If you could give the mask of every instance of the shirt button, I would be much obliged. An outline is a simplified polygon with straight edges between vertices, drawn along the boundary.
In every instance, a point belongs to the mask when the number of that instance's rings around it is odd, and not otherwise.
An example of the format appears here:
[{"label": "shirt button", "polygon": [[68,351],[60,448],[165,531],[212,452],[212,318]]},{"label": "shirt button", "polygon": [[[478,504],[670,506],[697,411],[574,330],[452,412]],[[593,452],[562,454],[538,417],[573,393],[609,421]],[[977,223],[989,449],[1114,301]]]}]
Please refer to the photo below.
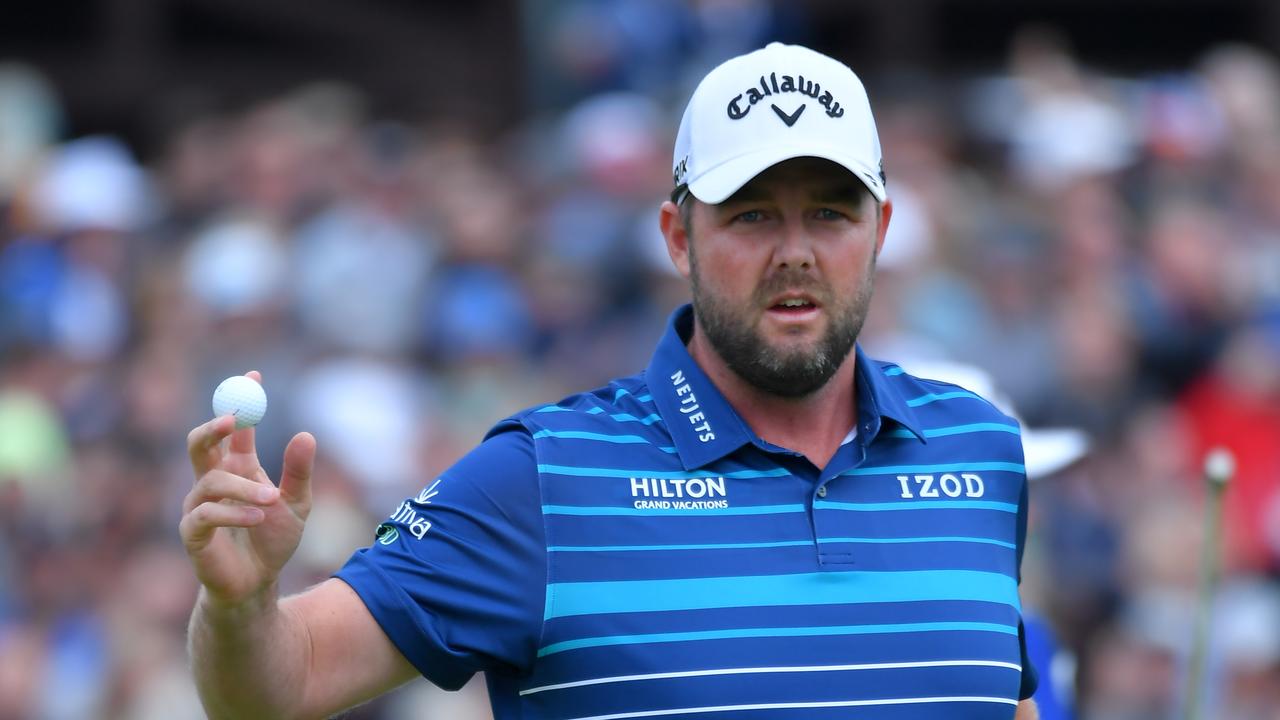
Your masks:
[{"label": "shirt button", "polygon": [[825,498],[827,494],[827,490],[826,486],[822,486],[818,488],[817,493],[818,497]]}]

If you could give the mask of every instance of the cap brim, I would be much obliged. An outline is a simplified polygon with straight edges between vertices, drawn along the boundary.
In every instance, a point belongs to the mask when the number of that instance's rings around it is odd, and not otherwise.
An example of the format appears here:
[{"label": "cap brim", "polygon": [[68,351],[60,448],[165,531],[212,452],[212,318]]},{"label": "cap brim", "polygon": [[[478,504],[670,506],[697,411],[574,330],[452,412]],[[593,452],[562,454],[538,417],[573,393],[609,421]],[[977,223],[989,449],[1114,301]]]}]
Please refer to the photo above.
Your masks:
[{"label": "cap brim", "polygon": [[802,157],[816,157],[832,161],[844,167],[862,182],[880,203],[886,199],[885,185],[880,181],[878,168],[873,169],[846,155],[840,154],[823,147],[797,145],[791,146],[771,147],[742,155],[715,166],[689,181],[689,190],[699,200],[708,204],[719,204],[731,196],[752,179],[765,170],[782,161]]},{"label": "cap brim", "polygon": [[1066,468],[1084,457],[1089,449],[1089,440],[1087,434],[1080,430],[1067,428],[1043,429],[1023,428],[1022,439],[1026,471],[1029,480],[1037,480],[1054,474]]}]

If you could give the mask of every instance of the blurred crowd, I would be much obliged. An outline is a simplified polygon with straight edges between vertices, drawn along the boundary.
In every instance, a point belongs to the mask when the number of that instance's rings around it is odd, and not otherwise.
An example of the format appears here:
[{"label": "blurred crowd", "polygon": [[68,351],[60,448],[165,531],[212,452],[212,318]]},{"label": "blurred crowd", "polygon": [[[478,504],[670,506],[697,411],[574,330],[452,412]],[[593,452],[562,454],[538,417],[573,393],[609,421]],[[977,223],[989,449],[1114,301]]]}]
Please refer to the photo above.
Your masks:
[{"label": "blurred crowd", "polygon": [[[58,88],[20,60],[0,64],[0,720],[202,718],[185,659],[185,626],[197,589],[176,535],[181,501],[193,481],[184,450],[187,430],[210,418],[209,394],[223,377],[259,369],[271,402],[257,445],[273,478],[288,437],[309,429],[320,441],[313,516],[283,584],[291,592],[324,578],[373,537],[374,527],[510,412],[643,369],[668,313],[689,295],[664,253],[655,209],[670,189],[670,152],[683,100],[714,63],[773,39],[804,40],[805,18],[762,2],[567,3],[555,20],[538,98],[552,98],[512,130],[490,135],[442,118],[378,118],[358,89],[320,80],[242,108],[192,111],[175,119],[148,157],[112,136],[67,137]],[[877,113],[894,215],[862,344],[874,356],[901,361],[952,360],[986,370],[1029,427],[1075,427],[1088,437],[1088,454],[1035,479],[1022,596],[1052,627],[1064,651],[1040,676],[1074,701],[1078,717],[1100,720],[1173,718],[1185,690],[1203,527],[1203,457],[1212,446],[1232,449],[1238,470],[1226,493],[1223,584],[1214,608],[1208,668],[1207,718],[1280,719],[1280,60],[1255,48],[1226,45],[1165,73],[1121,78],[1089,68],[1052,29],[1030,29],[1017,35],[1000,72],[904,81],[865,75]],[[487,718],[482,683],[448,695],[419,682],[354,712],[352,719]]]}]

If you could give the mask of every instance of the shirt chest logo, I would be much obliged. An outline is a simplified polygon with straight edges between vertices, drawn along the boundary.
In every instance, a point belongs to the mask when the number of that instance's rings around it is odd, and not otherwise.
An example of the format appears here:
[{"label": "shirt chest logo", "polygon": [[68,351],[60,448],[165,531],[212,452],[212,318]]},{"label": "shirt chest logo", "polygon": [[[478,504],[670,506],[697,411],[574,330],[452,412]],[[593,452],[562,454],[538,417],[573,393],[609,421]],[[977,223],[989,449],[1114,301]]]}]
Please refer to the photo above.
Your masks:
[{"label": "shirt chest logo", "polygon": [[969,498],[981,498],[985,492],[985,483],[977,473],[947,473],[939,475],[929,474],[896,475],[901,491],[900,497],[904,499],[927,498],[957,498],[963,496]]},{"label": "shirt chest logo", "polygon": [[723,509],[729,507],[725,477],[662,478],[640,477],[630,477],[630,488],[634,509],[690,510]]}]

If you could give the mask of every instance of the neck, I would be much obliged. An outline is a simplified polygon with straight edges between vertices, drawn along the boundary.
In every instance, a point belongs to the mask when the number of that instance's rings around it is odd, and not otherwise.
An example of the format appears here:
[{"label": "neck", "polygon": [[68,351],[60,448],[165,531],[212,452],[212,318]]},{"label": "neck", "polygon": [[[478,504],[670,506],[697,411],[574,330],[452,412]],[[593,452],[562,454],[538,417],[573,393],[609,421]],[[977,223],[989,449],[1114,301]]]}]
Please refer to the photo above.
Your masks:
[{"label": "neck", "polygon": [[692,357],[757,436],[773,444],[801,453],[820,469],[826,466],[856,421],[856,394],[854,376],[856,354],[851,351],[825,385],[805,397],[784,397],[764,392],[745,381],[733,371],[711,345],[696,323],[688,348]]}]

